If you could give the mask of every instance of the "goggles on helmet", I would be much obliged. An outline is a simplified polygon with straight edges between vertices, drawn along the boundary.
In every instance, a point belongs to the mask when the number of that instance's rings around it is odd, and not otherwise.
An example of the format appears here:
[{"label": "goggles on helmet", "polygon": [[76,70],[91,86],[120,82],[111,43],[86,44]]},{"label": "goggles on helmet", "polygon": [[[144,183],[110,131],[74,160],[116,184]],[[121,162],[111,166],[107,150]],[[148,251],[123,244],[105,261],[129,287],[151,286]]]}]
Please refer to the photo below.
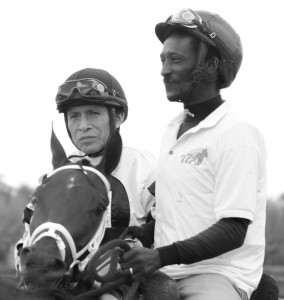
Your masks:
[{"label": "goggles on helmet", "polygon": [[97,98],[95,97],[102,98],[106,98],[109,96],[120,97],[119,93],[116,90],[112,89],[108,89],[106,85],[102,82],[96,79],[89,78],[85,78],[83,79],[69,80],[67,81],[63,84],[59,86],[58,91],[56,97],[56,101],[57,105],[59,105],[70,97],[73,93],[75,89],[80,93],[80,95],[86,98]]},{"label": "goggles on helmet", "polygon": [[206,24],[203,21],[199,14],[198,14],[194,11],[190,9],[184,9],[174,15],[171,15],[166,21],[166,23],[174,24],[177,25],[181,25],[190,28],[194,28],[200,31],[206,35],[210,38],[213,39],[216,37],[216,33],[210,30]]}]

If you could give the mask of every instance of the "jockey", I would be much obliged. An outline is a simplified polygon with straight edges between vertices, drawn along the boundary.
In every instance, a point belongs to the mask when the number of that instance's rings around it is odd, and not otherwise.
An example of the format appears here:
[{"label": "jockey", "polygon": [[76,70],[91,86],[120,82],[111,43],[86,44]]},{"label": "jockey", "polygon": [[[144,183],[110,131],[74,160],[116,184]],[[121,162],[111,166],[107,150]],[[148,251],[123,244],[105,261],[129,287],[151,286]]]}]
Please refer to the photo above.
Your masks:
[{"label": "jockey", "polygon": [[266,150],[262,134],[256,128],[233,111],[228,102],[222,99],[220,90],[230,86],[237,74],[241,64],[243,51],[240,37],[232,27],[219,15],[206,11],[194,11],[190,9],[185,9],[156,25],[155,31],[158,38],[164,45],[160,56],[162,64],[162,74],[168,100],[172,102],[181,102],[184,110],[170,122],[163,137],[156,175],[156,204],[155,249],[137,248],[124,253],[120,261],[122,269],[131,269],[135,280],[148,277],[155,270],[160,269],[175,279],[179,287],[181,300],[203,300],[208,299],[247,300],[259,284],[263,270],[265,239],[266,177]]},{"label": "jockey", "polygon": [[[119,132],[120,126],[126,119],[128,114],[128,104],[123,90],[116,78],[106,71],[101,69],[86,68],[71,75],[59,88],[56,97],[56,102],[58,113],[63,113],[67,131],[72,142],[78,150],[68,157],[73,163],[83,158],[88,160],[95,166],[100,163],[104,150],[104,148],[109,138],[115,131]],[[102,243],[119,237],[126,228],[130,226],[139,226],[145,223],[146,219],[155,200],[154,196],[149,192],[148,188],[154,180],[156,161],[153,155],[147,151],[142,151],[123,145],[119,164],[113,172],[110,181],[112,193],[111,212],[111,228],[107,228]],[[19,262],[19,258],[18,253],[25,239],[29,230],[29,224],[34,208],[32,200],[25,209],[23,219],[25,225],[26,231],[22,239],[17,243],[15,254],[16,266]],[[140,238],[144,246],[150,246],[153,241],[153,237],[148,239]]]}]

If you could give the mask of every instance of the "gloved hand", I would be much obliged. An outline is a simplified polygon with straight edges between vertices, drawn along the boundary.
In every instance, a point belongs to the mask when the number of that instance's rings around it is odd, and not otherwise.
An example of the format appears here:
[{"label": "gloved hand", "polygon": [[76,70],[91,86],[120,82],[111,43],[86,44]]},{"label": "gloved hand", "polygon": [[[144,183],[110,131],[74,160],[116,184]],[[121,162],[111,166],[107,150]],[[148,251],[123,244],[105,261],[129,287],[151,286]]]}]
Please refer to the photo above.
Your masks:
[{"label": "gloved hand", "polygon": [[132,238],[137,238],[140,240],[144,247],[149,248],[151,248],[153,243],[154,243],[154,233],[155,221],[153,218],[151,221],[141,226],[130,226],[128,229],[128,234],[130,234]]}]

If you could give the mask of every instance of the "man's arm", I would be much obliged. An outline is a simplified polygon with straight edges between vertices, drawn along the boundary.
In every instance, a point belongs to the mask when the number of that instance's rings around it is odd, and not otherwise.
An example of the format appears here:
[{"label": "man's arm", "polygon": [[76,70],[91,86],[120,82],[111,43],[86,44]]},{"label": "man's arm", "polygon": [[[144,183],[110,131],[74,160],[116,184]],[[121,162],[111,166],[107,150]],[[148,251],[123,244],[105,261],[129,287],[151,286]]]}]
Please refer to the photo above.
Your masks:
[{"label": "man's arm", "polygon": [[245,238],[250,220],[242,218],[224,218],[205,230],[195,236],[183,241],[179,241],[167,246],[155,249],[139,248],[134,248],[123,254],[120,260],[120,263],[123,270],[131,268],[133,269],[134,273],[132,277],[135,280],[142,278],[164,266],[175,264],[189,264],[215,257],[242,246]]},{"label": "man's arm", "polygon": [[215,257],[242,246],[247,232],[248,226],[250,221],[248,219],[240,218],[224,218],[219,221],[207,229],[193,237],[183,241],[179,241],[167,246],[158,248],[156,249],[159,253],[161,262],[161,267],[174,264],[190,264]]}]

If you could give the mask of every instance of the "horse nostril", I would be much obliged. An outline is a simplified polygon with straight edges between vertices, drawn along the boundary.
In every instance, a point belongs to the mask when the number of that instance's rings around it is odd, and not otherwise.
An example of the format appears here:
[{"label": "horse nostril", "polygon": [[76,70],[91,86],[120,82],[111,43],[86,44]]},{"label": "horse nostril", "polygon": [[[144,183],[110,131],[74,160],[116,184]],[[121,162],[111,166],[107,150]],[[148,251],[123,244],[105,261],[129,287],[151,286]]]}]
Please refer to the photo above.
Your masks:
[{"label": "horse nostril", "polygon": [[32,251],[32,247],[27,247],[29,246],[26,247],[22,249],[20,254],[21,256],[25,256],[29,255]]}]

